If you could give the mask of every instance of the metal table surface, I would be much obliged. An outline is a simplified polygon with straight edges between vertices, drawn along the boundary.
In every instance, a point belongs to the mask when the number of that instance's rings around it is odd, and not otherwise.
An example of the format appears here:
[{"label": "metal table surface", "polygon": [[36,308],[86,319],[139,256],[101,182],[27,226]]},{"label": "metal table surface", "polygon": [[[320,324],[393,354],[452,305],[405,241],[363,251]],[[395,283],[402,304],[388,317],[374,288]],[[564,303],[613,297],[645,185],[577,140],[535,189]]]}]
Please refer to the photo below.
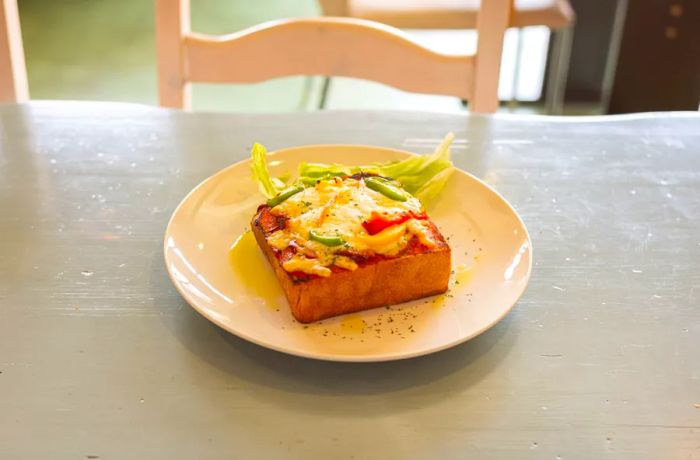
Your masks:
[{"label": "metal table surface", "polygon": [[[0,108],[0,458],[105,459],[136,458],[332,458],[677,459],[700,458],[700,114],[684,113],[610,117],[562,118],[385,112],[332,112],[274,115],[188,113],[117,103],[37,102]],[[426,357],[390,363],[346,364],[305,360],[260,348],[227,334],[194,312],[179,296],[166,275],[162,258],[162,236],[170,213],[191,188],[212,173],[246,156],[253,140],[272,148],[317,143],[363,143],[428,152],[450,129],[456,133],[455,163],[491,184],[515,206],[532,233],[535,266],[529,288],[514,310],[494,328],[461,346]]]}]

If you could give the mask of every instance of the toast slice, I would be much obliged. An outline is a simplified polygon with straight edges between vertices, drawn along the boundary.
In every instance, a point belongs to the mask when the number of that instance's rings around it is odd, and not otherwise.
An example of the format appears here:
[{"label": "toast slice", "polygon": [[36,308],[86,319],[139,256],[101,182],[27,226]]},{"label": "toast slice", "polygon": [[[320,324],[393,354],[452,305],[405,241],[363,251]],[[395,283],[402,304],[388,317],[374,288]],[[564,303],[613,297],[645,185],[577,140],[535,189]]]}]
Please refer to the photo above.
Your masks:
[{"label": "toast slice", "polygon": [[399,184],[384,178],[362,175],[327,179],[307,187],[297,186],[260,206],[252,220],[252,229],[258,244],[270,262],[285,293],[294,316],[300,322],[307,323],[338,315],[402,302],[445,292],[448,287],[451,265],[450,248],[436,226],[428,217],[419,201],[402,190]]},{"label": "toast slice", "polygon": [[394,257],[377,256],[366,258],[356,257],[357,268],[353,271],[333,267],[331,275],[324,277],[296,272],[290,273],[283,268],[284,252],[273,249],[268,243],[269,232],[264,223],[270,220],[269,207],[263,205],[253,218],[252,229],[258,244],[271,264],[287,298],[293,315],[299,322],[308,323],[339,315],[403,302],[446,292],[451,270],[451,255],[449,247],[432,223],[435,233],[439,235],[441,244],[433,248],[428,248],[413,240],[401,253]]}]

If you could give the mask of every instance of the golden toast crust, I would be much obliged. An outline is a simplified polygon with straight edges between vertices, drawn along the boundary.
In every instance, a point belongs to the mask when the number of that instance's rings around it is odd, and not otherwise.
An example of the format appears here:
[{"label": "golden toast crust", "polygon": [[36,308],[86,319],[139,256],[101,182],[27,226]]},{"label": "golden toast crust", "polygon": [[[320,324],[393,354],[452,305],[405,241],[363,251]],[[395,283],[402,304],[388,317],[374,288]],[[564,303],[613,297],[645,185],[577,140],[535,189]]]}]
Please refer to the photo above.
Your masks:
[{"label": "golden toast crust", "polygon": [[451,251],[440,234],[441,244],[432,249],[411,252],[394,258],[386,258],[375,260],[362,264],[354,271],[345,270],[335,271],[328,277],[312,277],[305,279],[300,279],[285,271],[274,251],[268,243],[265,230],[260,221],[261,213],[265,212],[265,207],[261,207],[252,219],[252,230],[258,244],[271,264],[287,298],[293,315],[299,322],[308,323],[339,315],[403,302],[419,298],[442,293],[447,291],[451,267]]}]

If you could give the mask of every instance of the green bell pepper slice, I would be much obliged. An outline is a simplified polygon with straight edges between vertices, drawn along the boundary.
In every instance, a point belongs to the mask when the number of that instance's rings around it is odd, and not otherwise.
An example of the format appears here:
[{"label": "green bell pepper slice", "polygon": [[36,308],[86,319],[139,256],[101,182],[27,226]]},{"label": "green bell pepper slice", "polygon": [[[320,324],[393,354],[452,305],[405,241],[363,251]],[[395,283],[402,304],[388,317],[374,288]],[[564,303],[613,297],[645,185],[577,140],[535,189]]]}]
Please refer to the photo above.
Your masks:
[{"label": "green bell pepper slice", "polygon": [[373,190],[378,192],[387,197],[394,200],[403,202],[407,200],[409,196],[406,192],[399,188],[391,184],[376,177],[369,177],[364,180],[367,187]]},{"label": "green bell pepper slice", "polygon": [[329,236],[320,234],[313,230],[310,230],[309,235],[309,239],[320,243],[330,247],[342,245],[345,241],[343,239],[337,236]]},{"label": "green bell pepper slice", "polygon": [[280,204],[285,201],[292,196],[304,190],[306,188],[302,185],[297,185],[289,188],[283,191],[279,194],[274,197],[267,200],[266,204],[271,208],[276,206]]}]

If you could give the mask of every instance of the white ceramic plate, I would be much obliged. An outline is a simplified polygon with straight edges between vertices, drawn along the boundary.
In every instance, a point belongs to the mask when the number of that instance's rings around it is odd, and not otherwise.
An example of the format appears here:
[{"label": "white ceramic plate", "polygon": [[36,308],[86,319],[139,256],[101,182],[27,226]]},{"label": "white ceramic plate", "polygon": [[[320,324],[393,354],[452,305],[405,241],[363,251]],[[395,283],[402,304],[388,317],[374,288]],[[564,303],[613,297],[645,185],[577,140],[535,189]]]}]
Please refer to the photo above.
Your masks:
[{"label": "white ceramic plate", "polygon": [[[246,340],[279,351],[310,358],[339,361],[379,361],[409,358],[442,350],[463,342],[485,331],[505,316],[525,290],[531,271],[531,244],[526,228],[514,209],[498,194],[478,179],[461,170],[454,173],[441,195],[428,208],[428,212],[451,244],[454,274],[447,294],[335,318],[308,325],[300,324],[294,320],[272,270],[247,230],[257,206],[264,201],[251,177],[249,160],[245,160],[220,171],[197,186],[175,210],[166,231],[164,250],[167,269],[178,291],[201,314],[224,329]],[[272,175],[294,172],[300,162],[334,162],[348,164],[361,164],[405,158],[410,153],[378,147],[339,145],[320,145],[285,149],[268,155]]]}]

